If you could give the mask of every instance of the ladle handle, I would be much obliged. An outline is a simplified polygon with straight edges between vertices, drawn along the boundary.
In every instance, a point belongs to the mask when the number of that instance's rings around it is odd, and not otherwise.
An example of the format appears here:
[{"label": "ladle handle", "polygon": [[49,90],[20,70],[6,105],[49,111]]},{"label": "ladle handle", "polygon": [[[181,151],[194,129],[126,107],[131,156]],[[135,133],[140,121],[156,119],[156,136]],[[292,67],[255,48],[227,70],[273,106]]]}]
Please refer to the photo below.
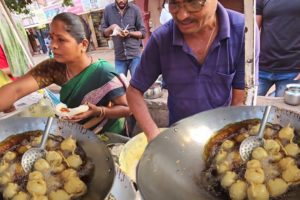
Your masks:
[{"label": "ladle handle", "polygon": [[269,114],[272,107],[273,106],[267,106],[265,109],[261,123],[258,134],[258,136],[261,140],[262,139],[264,134],[264,130],[267,123]]},{"label": "ladle handle", "polygon": [[54,118],[52,117],[48,117],[46,124],[46,126],[44,132],[42,136],[41,145],[40,143],[40,148],[44,149],[46,145],[47,140],[50,130],[52,123]]}]

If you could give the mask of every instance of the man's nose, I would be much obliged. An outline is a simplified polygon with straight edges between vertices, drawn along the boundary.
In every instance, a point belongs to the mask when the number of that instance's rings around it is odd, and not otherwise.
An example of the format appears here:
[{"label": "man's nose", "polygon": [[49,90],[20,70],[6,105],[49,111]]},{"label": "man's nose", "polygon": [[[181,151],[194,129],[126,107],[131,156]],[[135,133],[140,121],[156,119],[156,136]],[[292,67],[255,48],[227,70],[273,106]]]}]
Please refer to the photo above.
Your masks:
[{"label": "man's nose", "polygon": [[185,19],[190,15],[188,11],[187,12],[184,6],[180,6],[180,7],[177,13],[176,14],[177,19],[181,21]]}]

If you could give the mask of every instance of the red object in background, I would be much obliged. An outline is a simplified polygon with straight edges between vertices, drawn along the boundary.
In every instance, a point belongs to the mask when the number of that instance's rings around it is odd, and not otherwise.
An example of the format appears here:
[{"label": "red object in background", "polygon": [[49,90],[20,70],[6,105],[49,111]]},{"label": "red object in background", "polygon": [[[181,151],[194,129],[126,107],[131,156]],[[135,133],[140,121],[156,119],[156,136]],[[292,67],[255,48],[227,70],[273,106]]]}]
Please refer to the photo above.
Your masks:
[{"label": "red object in background", "polygon": [[[5,69],[9,68],[9,64],[8,63],[4,52],[1,45],[0,46],[0,71],[1,69]],[[8,76],[12,79],[10,80],[15,80],[15,78],[11,76]]]}]

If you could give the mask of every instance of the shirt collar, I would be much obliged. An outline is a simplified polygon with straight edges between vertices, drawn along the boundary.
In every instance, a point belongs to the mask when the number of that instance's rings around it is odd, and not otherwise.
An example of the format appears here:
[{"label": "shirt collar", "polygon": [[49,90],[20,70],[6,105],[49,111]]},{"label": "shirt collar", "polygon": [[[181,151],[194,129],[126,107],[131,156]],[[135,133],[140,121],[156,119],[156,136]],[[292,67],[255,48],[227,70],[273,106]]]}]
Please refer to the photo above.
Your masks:
[{"label": "shirt collar", "polygon": [[[230,21],[227,10],[219,3],[218,2],[217,8],[217,12],[219,23],[219,32],[216,39],[220,41],[221,40],[228,38],[230,38]],[[179,46],[183,46],[184,42],[183,34],[181,32],[174,21],[173,21],[172,27],[173,25],[173,45]]]},{"label": "shirt collar", "polygon": [[[114,2],[113,5],[114,8],[118,10],[117,4]],[[131,8],[130,2],[127,3],[127,8],[126,6],[125,10],[129,8],[130,6]]]}]

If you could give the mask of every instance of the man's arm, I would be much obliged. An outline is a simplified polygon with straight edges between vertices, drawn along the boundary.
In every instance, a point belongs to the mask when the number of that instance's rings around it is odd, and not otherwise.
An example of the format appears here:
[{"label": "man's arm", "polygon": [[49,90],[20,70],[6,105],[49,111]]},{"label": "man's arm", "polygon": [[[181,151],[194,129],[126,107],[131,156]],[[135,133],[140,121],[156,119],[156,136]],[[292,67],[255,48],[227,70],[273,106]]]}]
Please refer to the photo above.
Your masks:
[{"label": "man's arm", "polygon": [[232,97],[231,106],[239,106],[244,105],[245,97],[245,91],[240,89],[233,89],[232,92]]},{"label": "man's arm", "polygon": [[146,30],[142,16],[142,15],[139,9],[137,11],[136,20],[136,24],[135,22],[136,27],[136,31],[130,32],[130,37],[133,37],[139,39],[144,39],[146,35]]},{"label": "man's arm", "polygon": [[109,27],[104,29],[103,34],[105,37],[110,37],[110,36],[113,32],[115,28],[117,28],[121,29],[117,24],[113,24],[109,26]]},{"label": "man's arm", "polygon": [[103,36],[106,37],[110,37],[110,36],[113,32],[114,28],[119,27],[117,24],[110,24],[109,21],[108,8],[105,8],[103,17],[101,25],[101,29],[103,33]]},{"label": "man's arm", "polygon": [[262,19],[263,21],[262,16],[263,15],[256,15],[256,20],[259,30],[261,29],[262,25]]},{"label": "man's arm", "polygon": [[137,7],[136,12],[135,25],[135,29],[137,30],[133,31],[125,30],[121,31],[120,36],[123,37],[131,37],[137,39],[144,39],[146,35],[146,30],[141,14],[140,10]]},{"label": "man's arm", "polygon": [[130,37],[138,39],[142,39],[144,38],[144,34],[143,36],[142,32],[138,31],[133,31],[123,30],[125,31],[121,31],[120,34],[121,37]]},{"label": "man's arm", "polygon": [[157,126],[153,120],[151,116],[144,100],[143,95],[141,92],[130,85],[127,90],[126,94],[129,107],[131,111],[134,115],[140,127],[144,132],[148,140],[149,141],[150,141],[156,137],[160,132]]}]

